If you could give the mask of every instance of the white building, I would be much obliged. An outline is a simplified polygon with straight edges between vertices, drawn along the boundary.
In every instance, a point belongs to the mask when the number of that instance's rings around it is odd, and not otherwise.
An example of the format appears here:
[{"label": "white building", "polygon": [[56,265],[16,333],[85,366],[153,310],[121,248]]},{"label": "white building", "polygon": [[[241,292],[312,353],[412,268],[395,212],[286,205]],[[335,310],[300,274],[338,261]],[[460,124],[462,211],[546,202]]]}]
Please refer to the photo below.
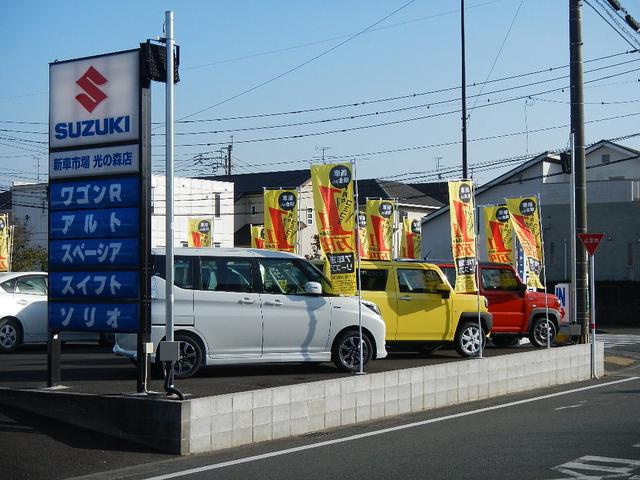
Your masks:
[{"label": "white building", "polygon": [[[212,244],[217,247],[233,247],[234,188],[233,183],[175,177],[174,182],[174,246],[186,246],[188,242],[188,218],[198,218],[209,219],[213,227]],[[47,249],[48,237],[48,202],[47,197],[48,183],[37,183],[33,184],[14,184],[12,191],[12,223],[27,226],[29,240],[31,245]],[[151,205],[152,213],[152,247],[165,246],[165,215],[166,209],[165,176],[152,175]]]}]

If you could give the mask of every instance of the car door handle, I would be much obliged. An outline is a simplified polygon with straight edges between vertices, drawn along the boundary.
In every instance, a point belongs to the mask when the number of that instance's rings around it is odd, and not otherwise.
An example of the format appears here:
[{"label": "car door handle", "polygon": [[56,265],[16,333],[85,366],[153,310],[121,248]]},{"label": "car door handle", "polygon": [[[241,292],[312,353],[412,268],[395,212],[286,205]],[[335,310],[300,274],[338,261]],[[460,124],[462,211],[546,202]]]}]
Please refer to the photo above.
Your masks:
[{"label": "car door handle", "polygon": [[412,297],[410,296],[403,296],[398,298],[401,300],[406,301],[411,301],[412,299]]},{"label": "car door handle", "polygon": [[282,306],[282,301],[281,301],[277,299],[276,300],[270,301],[266,301],[265,303],[266,305],[277,306]]},{"label": "car door handle", "polygon": [[255,303],[255,299],[254,299],[247,297],[243,297],[240,301],[241,304],[251,304]]}]

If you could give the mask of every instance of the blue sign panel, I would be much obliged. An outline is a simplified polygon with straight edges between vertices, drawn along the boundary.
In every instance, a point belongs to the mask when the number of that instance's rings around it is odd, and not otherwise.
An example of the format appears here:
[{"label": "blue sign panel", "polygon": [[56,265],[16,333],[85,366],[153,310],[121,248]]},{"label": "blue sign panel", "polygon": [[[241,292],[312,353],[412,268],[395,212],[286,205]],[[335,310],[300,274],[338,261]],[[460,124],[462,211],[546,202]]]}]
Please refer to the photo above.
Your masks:
[{"label": "blue sign panel", "polygon": [[139,265],[138,238],[114,238],[105,240],[53,240],[49,242],[49,265],[56,267],[111,266],[119,266],[134,267]]},{"label": "blue sign panel", "polygon": [[50,188],[50,210],[69,210],[120,207],[138,207],[140,191],[139,181],[137,177],[126,177],[124,178],[102,179],[91,179],[69,182],[51,183]]},{"label": "blue sign panel", "polygon": [[63,298],[86,299],[90,298],[105,299],[137,299],[139,291],[139,272],[121,271],[87,271],[83,272],[49,272],[49,295],[53,298]]},{"label": "blue sign panel", "polygon": [[139,313],[138,304],[134,303],[127,304],[123,303],[70,303],[48,302],[49,328],[56,332],[65,330],[78,331],[126,332],[133,333],[138,331]]},{"label": "blue sign panel", "polygon": [[117,208],[104,210],[80,210],[51,212],[49,232],[52,239],[63,238],[104,238],[136,236],[139,231],[139,214],[137,208]]}]

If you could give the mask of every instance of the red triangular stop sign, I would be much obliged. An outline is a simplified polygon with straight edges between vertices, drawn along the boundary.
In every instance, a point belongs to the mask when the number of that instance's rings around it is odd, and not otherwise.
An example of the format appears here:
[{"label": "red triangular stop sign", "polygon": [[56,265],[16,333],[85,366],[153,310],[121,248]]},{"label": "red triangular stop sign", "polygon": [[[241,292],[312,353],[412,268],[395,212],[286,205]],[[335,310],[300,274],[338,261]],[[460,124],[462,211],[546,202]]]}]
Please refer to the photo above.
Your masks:
[{"label": "red triangular stop sign", "polygon": [[593,256],[599,245],[601,241],[604,236],[604,233],[579,233],[578,235],[583,245],[587,250],[589,254]]}]

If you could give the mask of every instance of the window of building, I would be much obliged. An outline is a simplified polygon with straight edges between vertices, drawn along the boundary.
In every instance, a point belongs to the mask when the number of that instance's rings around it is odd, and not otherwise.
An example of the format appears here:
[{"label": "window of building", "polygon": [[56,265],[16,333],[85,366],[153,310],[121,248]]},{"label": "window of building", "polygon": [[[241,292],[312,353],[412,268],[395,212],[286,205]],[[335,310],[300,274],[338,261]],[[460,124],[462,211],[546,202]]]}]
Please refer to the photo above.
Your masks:
[{"label": "window of building", "polygon": [[214,198],[215,205],[214,206],[214,214],[217,219],[221,216],[221,204],[220,206],[221,200],[221,196],[219,193],[215,193]]},{"label": "window of building", "polygon": [[306,210],[306,224],[309,225],[313,225],[313,209],[312,207],[308,207]]},{"label": "window of building", "polygon": [[257,211],[256,206],[255,204],[251,204],[250,207],[251,215],[254,216],[256,215]]},{"label": "window of building", "polygon": [[633,267],[634,265],[634,243],[631,241],[627,243],[627,266],[629,267]]},{"label": "window of building", "polygon": [[602,154],[601,158],[601,162],[602,164],[606,164],[610,163],[610,154]]},{"label": "window of building", "polygon": [[632,183],[632,201],[640,201],[640,180],[633,180]]}]

